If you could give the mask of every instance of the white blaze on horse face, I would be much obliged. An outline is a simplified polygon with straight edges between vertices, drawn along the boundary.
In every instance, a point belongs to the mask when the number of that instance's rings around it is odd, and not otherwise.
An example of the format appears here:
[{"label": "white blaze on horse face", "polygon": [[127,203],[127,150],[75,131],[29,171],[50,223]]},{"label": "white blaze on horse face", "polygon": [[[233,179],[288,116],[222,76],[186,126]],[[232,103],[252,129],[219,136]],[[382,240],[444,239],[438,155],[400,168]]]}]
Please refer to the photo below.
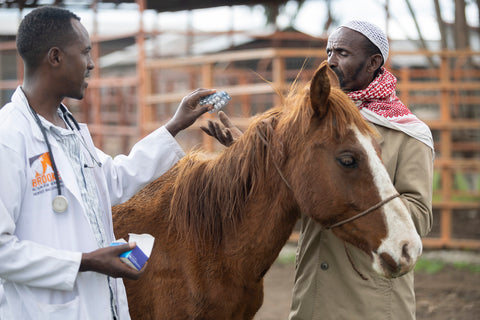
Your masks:
[{"label": "white blaze on horse face", "polygon": [[[374,256],[373,267],[378,273],[390,277],[394,277],[399,276],[411,270],[415,264],[422,251],[422,243],[413,223],[411,216],[402,200],[398,197],[384,204],[382,208],[385,219],[387,230],[387,236],[382,242]],[[373,178],[374,183],[378,190],[381,200],[383,200],[397,193],[386,170],[377,153],[372,142],[372,137],[361,134],[357,128],[353,128],[359,142],[363,147],[369,160],[369,165]]]}]

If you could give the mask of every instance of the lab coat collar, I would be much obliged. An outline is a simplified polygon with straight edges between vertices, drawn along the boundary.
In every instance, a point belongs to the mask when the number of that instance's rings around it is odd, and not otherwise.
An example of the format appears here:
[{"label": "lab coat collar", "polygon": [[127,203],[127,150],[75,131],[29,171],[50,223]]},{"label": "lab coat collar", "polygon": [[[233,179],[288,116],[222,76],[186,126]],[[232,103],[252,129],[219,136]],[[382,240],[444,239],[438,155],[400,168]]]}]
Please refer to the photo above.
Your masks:
[{"label": "lab coat collar", "polygon": [[18,107],[18,111],[26,118],[29,123],[29,127],[31,128],[33,137],[40,141],[45,141],[42,133],[36,122],[33,114],[29,107],[28,101],[23,91],[19,85],[13,95],[11,101]]},{"label": "lab coat collar", "polygon": [[[42,133],[29,106],[28,100],[20,86],[18,86],[13,95],[11,100],[15,105],[20,106],[18,109],[26,118],[29,122],[30,127],[32,130],[32,134],[34,138],[40,141],[45,141]],[[40,115],[39,116],[42,123],[47,130],[49,130],[50,126],[54,126],[49,121],[45,119]],[[68,112],[68,108],[62,104],[65,108]]]}]

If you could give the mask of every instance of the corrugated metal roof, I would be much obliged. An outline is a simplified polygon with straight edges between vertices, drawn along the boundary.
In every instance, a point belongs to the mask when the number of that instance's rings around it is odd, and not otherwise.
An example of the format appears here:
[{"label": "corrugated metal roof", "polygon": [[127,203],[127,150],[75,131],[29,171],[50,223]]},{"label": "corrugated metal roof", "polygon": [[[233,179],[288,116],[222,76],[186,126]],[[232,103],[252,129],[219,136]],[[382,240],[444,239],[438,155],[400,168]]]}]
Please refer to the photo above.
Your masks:
[{"label": "corrugated metal roof", "polygon": [[[160,12],[174,11],[189,10],[207,8],[222,6],[245,5],[268,4],[284,4],[288,0],[231,0],[227,2],[223,0],[206,0],[202,1],[194,0],[185,0],[181,1],[175,0],[146,0],[145,3],[147,9],[151,9]],[[66,0],[5,0],[0,2],[0,7],[17,8],[30,8],[45,5],[57,5],[66,7],[73,6],[77,7],[80,6],[90,7],[96,1],[90,0],[82,0],[78,1]],[[100,0],[96,3],[122,4],[127,3],[135,3],[135,0]]]}]

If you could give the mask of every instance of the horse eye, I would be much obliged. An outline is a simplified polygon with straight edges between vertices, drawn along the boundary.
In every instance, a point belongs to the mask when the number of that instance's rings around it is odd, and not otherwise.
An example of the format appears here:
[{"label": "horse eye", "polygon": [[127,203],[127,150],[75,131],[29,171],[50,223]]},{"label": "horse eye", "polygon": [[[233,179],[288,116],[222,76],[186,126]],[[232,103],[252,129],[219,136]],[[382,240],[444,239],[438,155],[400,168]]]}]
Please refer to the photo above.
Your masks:
[{"label": "horse eye", "polygon": [[336,159],[341,165],[347,168],[357,168],[358,166],[358,164],[356,160],[353,156],[349,155],[345,155],[340,157]]}]

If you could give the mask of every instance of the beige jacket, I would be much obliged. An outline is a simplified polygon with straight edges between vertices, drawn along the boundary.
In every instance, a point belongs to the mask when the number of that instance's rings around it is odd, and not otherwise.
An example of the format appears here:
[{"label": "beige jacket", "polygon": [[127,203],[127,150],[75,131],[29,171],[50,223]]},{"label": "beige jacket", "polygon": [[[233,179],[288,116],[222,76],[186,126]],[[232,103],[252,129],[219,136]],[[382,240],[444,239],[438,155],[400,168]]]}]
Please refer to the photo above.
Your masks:
[{"label": "beige jacket", "polygon": [[[415,319],[415,303],[413,271],[397,279],[387,279],[377,275],[371,268],[371,260],[364,252],[348,244],[345,249],[344,242],[340,240],[330,231],[322,230],[319,224],[302,215],[300,236],[297,250],[295,282],[290,316],[289,320],[340,320],[344,319],[351,320],[384,320],[395,319],[402,320]],[[373,125],[381,135],[382,159],[395,187],[408,207],[418,232],[422,237],[429,233],[432,225],[432,204],[433,150],[421,142],[399,131]],[[344,250],[347,249],[358,270],[369,280],[363,280],[353,268]]]}]

